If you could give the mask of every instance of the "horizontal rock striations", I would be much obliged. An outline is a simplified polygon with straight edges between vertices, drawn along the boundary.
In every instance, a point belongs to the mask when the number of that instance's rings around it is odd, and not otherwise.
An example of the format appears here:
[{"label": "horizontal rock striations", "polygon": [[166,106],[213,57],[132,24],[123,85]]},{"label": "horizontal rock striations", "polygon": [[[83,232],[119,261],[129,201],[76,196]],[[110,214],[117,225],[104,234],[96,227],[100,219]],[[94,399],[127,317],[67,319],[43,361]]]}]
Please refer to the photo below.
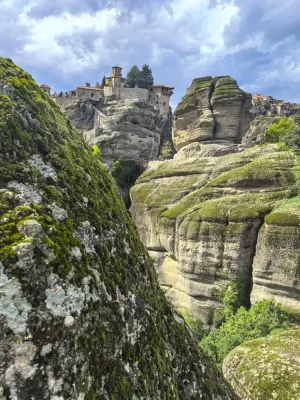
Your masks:
[{"label": "horizontal rock striations", "polygon": [[8,60],[0,58],[0,330],[0,398],[19,400],[40,399],[90,400],[95,399],[236,399],[233,393],[203,354],[187,330],[183,321],[172,310],[159,287],[153,266],[138,237],[137,233],[112,180],[100,162],[97,154],[85,143],[81,133],[75,130],[52,101],[27,74]]},{"label": "horizontal rock striations", "polygon": [[[300,254],[296,246],[297,237],[299,241],[298,210],[290,207],[289,211],[295,218],[290,217],[290,226],[283,228],[288,222],[283,218],[281,226],[277,225],[271,213],[276,204],[285,204],[286,199],[297,194],[295,173],[296,157],[290,151],[283,151],[276,145],[269,145],[262,147],[256,147],[232,154],[216,157],[192,157],[152,163],[141,176],[131,191],[132,203],[131,212],[138,228],[142,240],[156,261],[160,282],[167,295],[178,308],[189,308],[206,323],[213,324],[220,305],[216,295],[231,279],[236,278],[242,284],[245,301],[250,301],[250,292],[254,281],[252,299],[275,296],[281,303],[298,308],[300,303],[298,258]],[[283,259],[292,261],[283,266]],[[277,260],[274,256],[277,248]]]},{"label": "horizontal rock striations", "polygon": [[251,106],[251,94],[242,91],[238,86],[235,80],[228,76],[222,77],[207,77],[194,79],[190,88],[188,88],[185,96],[174,112],[173,135],[174,144],[177,150],[193,142],[214,141],[223,141],[231,143],[240,143],[243,136],[249,127],[252,117],[250,112]]}]

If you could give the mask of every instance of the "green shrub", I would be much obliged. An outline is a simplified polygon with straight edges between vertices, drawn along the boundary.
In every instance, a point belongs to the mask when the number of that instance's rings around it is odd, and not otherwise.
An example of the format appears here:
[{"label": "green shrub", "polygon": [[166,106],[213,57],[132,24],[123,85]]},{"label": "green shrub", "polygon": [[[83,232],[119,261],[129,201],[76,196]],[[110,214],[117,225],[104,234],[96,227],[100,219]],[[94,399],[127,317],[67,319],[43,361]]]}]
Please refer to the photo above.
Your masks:
[{"label": "green shrub", "polygon": [[236,312],[241,306],[246,305],[247,282],[239,280],[237,278],[233,278],[226,286],[222,286],[218,292],[213,296],[223,303],[223,307],[218,320],[214,322],[219,325],[226,320]]},{"label": "green shrub", "polygon": [[98,159],[100,162],[101,160],[101,152],[100,148],[96,145],[93,145],[92,148],[93,149],[93,153],[94,157]]},{"label": "green shrub", "polygon": [[200,319],[196,318],[195,317],[193,313],[189,310],[185,308],[183,308],[178,310],[178,312],[184,319],[187,325],[190,329],[193,334],[196,340],[200,341],[206,334],[206,330],[204,329],[204,325]]},{"label": "green shrub", "polygon": [[159,157],[159,160],[164,160],[169,159],[172,155],[172,150],[171,143],[169,141],[165,141],[162,146]]},{"label": "green shrub", "polygon": [[294,120],[285,116],[278,120],[273,123],[266,131],[266,135],[265,140],[267,142],[271,142],[276,143],[281,141],[285,141],[285,137],[290,133],[290,131],[297,127]]},{"label": "green shrub", "polygon": [[248,310],[244,307],[240,307],[236,313],[229,316],[219,329],[214,329],[199,343],[205,352],[212,357],[220,368],[225,356],[233,349],[244,342],[249,340],[266,336],[275,330],[282,329],[287,329],[289,326],[289,314],[273,299],[260,301],[256,303]]}]

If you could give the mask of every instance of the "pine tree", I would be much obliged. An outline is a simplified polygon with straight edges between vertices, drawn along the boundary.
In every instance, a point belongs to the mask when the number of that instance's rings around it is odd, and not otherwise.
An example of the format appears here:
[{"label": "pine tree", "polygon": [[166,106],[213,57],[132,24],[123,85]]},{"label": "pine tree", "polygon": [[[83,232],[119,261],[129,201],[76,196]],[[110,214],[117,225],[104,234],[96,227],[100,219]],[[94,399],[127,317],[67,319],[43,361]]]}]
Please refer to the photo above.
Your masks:
[{"label": "pine tree", "polygon": [[129,71],[127,74],[126,78],[125,87],[129,88],[133,88],[137,85],[139,85],[140,75],[141,73],[139,69],[135,64]]},{"label": "pine tree", "polygon": [[106,85],[106,77],[104,76],[102,80],[102,87],[104,88]]},{"label": "pine tree", "polygon": [[154,81],[152,71],[148,65],[144,64],[140,73],[139,82],[139,87],[147,89],[153,85]]},{"label": "pine tree", "polygon": [[96,82],[96,83],[95,87],[98,88],[100,88],[101,87],[99,83],[100,82]]}]

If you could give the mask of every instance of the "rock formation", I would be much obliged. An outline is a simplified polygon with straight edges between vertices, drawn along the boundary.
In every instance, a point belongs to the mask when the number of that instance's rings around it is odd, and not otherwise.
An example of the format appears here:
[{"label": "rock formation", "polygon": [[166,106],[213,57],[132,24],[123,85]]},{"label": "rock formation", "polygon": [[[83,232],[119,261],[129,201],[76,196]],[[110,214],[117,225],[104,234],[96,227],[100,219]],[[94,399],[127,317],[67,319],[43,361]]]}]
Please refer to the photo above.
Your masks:
[{"label": "rock formation", "polygon": [[250,127],[246,133],[242,140],[242,144],[247,147],[251,147],[255,145],[261,144],[264,142],[266,130],[277,120],[275,117],[258,116],[251,122]]},{"label": "rock formation", "polygon": [[0,398],[18,400],[40,399],[64,400],[119,399],[234,399],[232,392],[202,353],[182,321],[172,310],[159,287],[153,266],[137,235],[136,231],[111,178],[78,131],[74,129],[52,101],[27,74],[8,60],[0,57],[0,164],[1,170],[0,199]]},{"label": "rock formation", "polygon": [[224,374],[242,400],[260,400],[271,399],[290,400],[299,398],[300,388],[299,376],[300,374],[300,330],[291,330],[286,332],[247,342],[235,348],[224,360],[223,369]]},{"label": "rock formation", "polygon": [[[219,315],[220,305],[217,294],[221,292],[231,279],[237,279],[240,284],[242,297],[245,305],[262,298],[274,297],[286,306],[297,310],[300,306],[299,267],[300,251],[297,244],[300,240],[298,182],[299,168],[298,159],[292,152],[273,144],[244,149],[237,141],[243,138],[239,136],[243,131],[231,130],[227,141],[208,140],[211,134],[203,134],[203,127],[196,115],[204,116],[204,111],[193,109],[189,111],[185,98],[175,111],[176,116],[174,133],[176,146],[180,149],[173,159],[165,162],[152,162],[131,190],[132,204],[131,211],[142,240],[155,262],[158,271],[160,283],[167,296],[177,308],[188,308],[207,324],[213,324]],[[245,126],[245,117],[251,105],[239,114],[234,110],[235,118],[229,116],[231,126]],[[228,131],[228,120],[219,120],[219,133]],[[190,131],[182,129],[190,124],[193,119],[201,127]],[[206,111],[210,108],[202,96],[197,104],[202,104]],[[180,110],[185,110],[179,122]],[[230,110],[224,99],[222,104]],[[220,116],[225,113],[219,108]],[[202,136],[206,140],[198,142]],[[233,104],[229,96],[229,104]]]},{"label": "rock formation", "polygon": [[65,114],[71,122],[73,126],[82,132],[88,144],[93,145],[97,145],[101,150],[101,158],[110,170],[114,162],[118,161],[121,174],[115,174],[116,182],[123,198],[126,204],[129,204],[129,188],[134,182],[144,169],[144,165],[149,161],[158,159],[159,152],[164,141],[171,141],[171,112],[168,119],[160,117],[158,111],[150,102],[146,102],[142,100],[115,100],[111,97],[97,102],[90,99],[75,101],[65,109]]},{"label": "rock formation", "polygon": [[173,137],[175,146],[177,150],[191,143],[210,140],[234,143],[240,143],[243,136],[247,130],[252,117],[250,112],[251,104],[251,94],[242,91],[238,86],[235,80],[228,76],[222,77],[207,77],[194,79],[190,88],[188,88],[186,94],[174,113],[174,120]]}]

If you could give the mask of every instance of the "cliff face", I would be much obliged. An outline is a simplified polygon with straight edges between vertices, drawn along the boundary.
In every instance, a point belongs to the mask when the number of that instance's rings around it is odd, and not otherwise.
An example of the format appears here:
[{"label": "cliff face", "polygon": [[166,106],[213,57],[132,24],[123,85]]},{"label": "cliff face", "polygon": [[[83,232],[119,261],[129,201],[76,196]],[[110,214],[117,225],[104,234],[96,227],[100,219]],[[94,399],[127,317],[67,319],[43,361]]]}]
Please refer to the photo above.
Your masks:
[{"label": "cliff face", "polygon": [[179,317],[173,313],[158,285],[154,269],[139,239],[130,217],[124,206],[111,178],[78,131],[73,128],[49,97],[39,88],[29,75],[8,60],[0,58],[0,260],[0,398],[19,400],[40,399],[59,399],[72,400],[149,398],[154,399],[191,399],[196,397],[206,399],[230,399],[235,397],[201,352]]},{"label": "cliff face", "polygon": [[174,112],[174,118],[173,137],[175,146],[177,150],[191,143],[210,140],[219,141],[225,141],[231,143],[240,143],[242,137],[249,127],[250,122],[252,118],[250,111],[251,105],[251,94],[242,91],[238,86],[235,80],[228,76],[211,78],[213,77],[198,78],[193,80],[191,87],[187,89],[187,94]]},{"label": "cliff face", "polygon": [[300,368],[300,334],[299,330],[292,330],[283,333],[247,342],[236,348],[225,358],[223,368],[224,374],[242,400],[259,400],[275,398],[285,400],[298,398],[300,390],[299,378]]},{"label": "cliff face", "polygon": [[[296,309],[300,306],[299,271],[298,262],[300,254],[297,244],[300,237],[299,229],[298,164],[297,157],[292,153],[275,144],[244,149],[240,144],[229,143],[212,142],[195,142],[181,148],[178,154],[171,161],[151,163],[131,191],[132,203],[131,211],[142,240],[156,264],[160,282],[168,297],[177,308],[188,308],[199,318],[211,325],[218,316],[220,306],[217,295],[233,277],[240,283],[241,295],[245,304],[264,298],[274,297],[286,306]],[[175,113],[182,108],[181,103]],[[221,124],[220,131],[224,131]]]},{"label": "cliff face", "polygon": [[149,161],[157,159],[162,145],[165,141],[171,141],[171,132],[170,119],[163,119],[159,116],[158,111],[151,103],[140,100],[114,100],[109,98],[104,102],[103,100],[96,102],[89,99],[75,102],[65,109],[65,114],[74,126],[82,132],[88,144],[93,145],[97,145],[101,150],[101,159],[110,170],[114,162],[118,161],[118,173],[113,174],[124,201],[128,205],[130,201],[129,196],[129,189],[144,168],[144,165]]}]

